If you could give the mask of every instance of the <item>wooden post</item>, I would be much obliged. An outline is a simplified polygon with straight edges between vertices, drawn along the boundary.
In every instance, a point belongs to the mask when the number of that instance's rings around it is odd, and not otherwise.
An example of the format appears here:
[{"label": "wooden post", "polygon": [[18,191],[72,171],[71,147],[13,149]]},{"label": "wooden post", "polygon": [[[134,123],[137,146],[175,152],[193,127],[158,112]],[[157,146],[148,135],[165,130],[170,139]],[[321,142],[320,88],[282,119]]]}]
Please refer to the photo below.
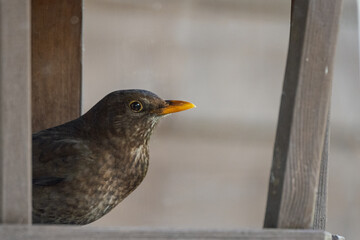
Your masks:
[{"label": "wooden post", "polygon": [[31,122],[30,105],[30,2],[26,0],[10,0],[12,1],[1,0],[0,3],[0,223],[9,224],[17,223],[15,224],[31,223],[31,159],[31,139],[30,120]]},{"label": "wooden post", "polygon": [[272,167],[270,177],[268,196],[264,227],[291,228],[313,228],[316,199],[319,181],[320,165],[324,144],[331,92],[331,85],[335,47],[341,4],[341,0],[293,0],[289,50],[283,88]]},{"label": "wooden post", "polygon": [[81,84],[82,68],[81,64],[82,42],[82,0],[32,0],[31,8],[32,12],[32,114],[32,131],[35,132],[63,123],[76,118],[80,116],[81,106]]}]

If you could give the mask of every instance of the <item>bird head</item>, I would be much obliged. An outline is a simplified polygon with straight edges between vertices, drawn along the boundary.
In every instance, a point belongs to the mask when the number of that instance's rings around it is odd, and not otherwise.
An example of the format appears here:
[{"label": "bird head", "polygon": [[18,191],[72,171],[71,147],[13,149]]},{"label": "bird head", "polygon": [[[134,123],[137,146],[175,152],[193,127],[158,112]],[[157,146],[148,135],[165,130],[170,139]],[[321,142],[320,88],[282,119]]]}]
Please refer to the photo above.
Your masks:
[{"label": "bird head", "polygon": [[195,107],[195,105],[189,102],[174,100],[164,100],[153,93],[145,90],[131,89],[133,90],[121,90],[113,92],[104,97],[101,101],[92,108],[89,112],[90,113],[96,112],[96,124],[100,128],[108,130],[113,134],[126,137],[130,140],[143,139],[147,141],[160,118],[169,114],[190,109]]}]

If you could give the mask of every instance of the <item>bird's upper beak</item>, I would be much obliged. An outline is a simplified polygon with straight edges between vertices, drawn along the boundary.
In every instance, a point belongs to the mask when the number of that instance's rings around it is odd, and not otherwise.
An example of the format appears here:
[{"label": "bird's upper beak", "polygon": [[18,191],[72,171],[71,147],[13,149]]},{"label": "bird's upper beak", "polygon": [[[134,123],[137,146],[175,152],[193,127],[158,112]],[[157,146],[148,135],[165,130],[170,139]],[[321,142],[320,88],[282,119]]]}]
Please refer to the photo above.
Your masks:
[{"label": "bird's upper beak", "polygon": [[189,102],[176,100],[166,100],[166,106],[160,109],[160,115],[164,115],[168,114],[182,111],[197,107],[194,104]]}]

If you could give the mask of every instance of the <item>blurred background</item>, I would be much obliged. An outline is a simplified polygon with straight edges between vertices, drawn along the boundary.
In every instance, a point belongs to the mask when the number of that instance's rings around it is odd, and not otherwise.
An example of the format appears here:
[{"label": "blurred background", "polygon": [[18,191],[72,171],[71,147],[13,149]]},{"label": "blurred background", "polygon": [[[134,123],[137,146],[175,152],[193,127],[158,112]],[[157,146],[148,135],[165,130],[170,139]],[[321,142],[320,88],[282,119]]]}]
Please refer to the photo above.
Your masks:
[{"label": "blurred background", "polygon": [[[178,99],[190,101],[197,105],[196,109],[172,115],[161,122],[151,139],[149,171],[143,183],[113,211],[93,224],[100,226],[134,226],[224,228],[262,228],[270,168],[285,67],[289,34],[290,0],[84,0],[83,107],[83,113],[109,92],[119,89],[136,88],[147,89],[166,99]],[[335,62],[331,119],[331,143],[329,169],[328,221],[327,230],[354,239],[360,235],[360,150],[360,93],[357,8],[355,0],[344,0]]]}]

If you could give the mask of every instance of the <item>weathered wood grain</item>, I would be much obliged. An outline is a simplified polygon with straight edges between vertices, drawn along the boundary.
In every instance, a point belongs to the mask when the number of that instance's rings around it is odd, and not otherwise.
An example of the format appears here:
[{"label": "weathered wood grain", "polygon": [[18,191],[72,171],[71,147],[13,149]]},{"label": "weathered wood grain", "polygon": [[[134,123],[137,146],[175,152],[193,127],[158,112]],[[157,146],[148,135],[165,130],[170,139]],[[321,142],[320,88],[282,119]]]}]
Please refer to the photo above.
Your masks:
[{"label": "weathered wood grain", "polygon": [[315,208],[315,212],[313,225],[313,229],[325,230],[326,226],[327,216],[327,193],[328,173],[327,175],[328,168],[328,164],[330,133],[330,128],[329,124],[330,120],[330,113],[327,119],[325,136],[323,148],[321,159],[320,171],[318,187],[316,203]]},{"label": "weathered wood grain", "polygon": [[30,105],[30,2],[26,0],[12,0],[10,1],[0,1],[0,223],[31,223],[31,188],[30,184],[31,154],[31,135],[30,120],[31,122]]},{"label": "weathered wood grain", "polygon": [[130,239],[228,239],[251,240],[306,240],[331,240],[332,235],[324,231],[294,230],[280,230],[276,229],[258,230],[216,230],[174,229],[134,228],[104,228],[82,227],[60,226],[44,226],[34,225],[29,227],[19,226],[8,226],[0,226],[0,235],[2,240],[21,240],[25,239],[30,240],[57,240],[61,239],[74,240],[107,240]]},{"label": "weathered wood grain", "polygon": [[272,167],[270,177],[268,196],[264,227],[291,228],[312,228],[315,210],[316,196],[319,179],[321,157],[323,150],[331,92],[331,84],[334,53],[341,5],[341,0],[292,0],[292,13],[289,48],[279,115]]},{"label": "weathered wood grain", "polygon": [[34,132],[60,124],[78,117],[80,114],[81,82],[82,70],[81,62],[82,44],[82,0],[32,0],[31,8],[32,12],[32,118],[32,130]]}]

